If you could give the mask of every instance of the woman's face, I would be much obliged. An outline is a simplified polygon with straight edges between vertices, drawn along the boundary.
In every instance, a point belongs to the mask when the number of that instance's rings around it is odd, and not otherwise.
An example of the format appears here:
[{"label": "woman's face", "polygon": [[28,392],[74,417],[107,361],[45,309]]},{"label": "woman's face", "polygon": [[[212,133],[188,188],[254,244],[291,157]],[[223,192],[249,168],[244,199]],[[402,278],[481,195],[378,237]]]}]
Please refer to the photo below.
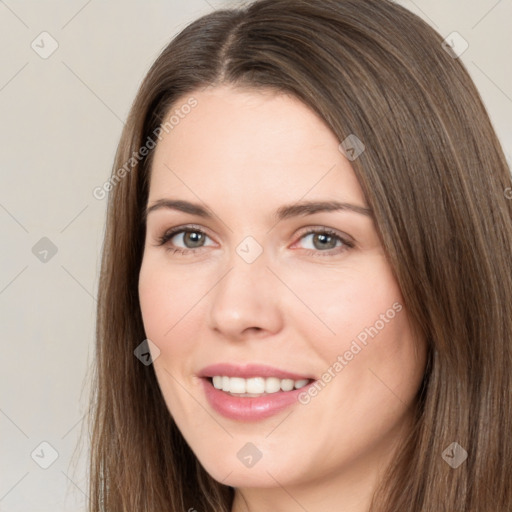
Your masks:
[{"label": "woman's face", "polygon": [[[222,86],[195,92],[196,106],[178,119],[155,148],[149,191],[146,242],[138,285],[146,336],[151,341],[156,375],[170,414],[205,469],[218,481],[239,488],[270,488],[300,495],[313,486],[336,487],[342,478],[356,486],[374,481],[394,447],[402,440],[425,367],[425,344],[414,337],[402,295],[388,263],[359,184],[337,138],[314,112],[296,99],[282,94]],[[182,98],[170,114],[191,99]]]}]

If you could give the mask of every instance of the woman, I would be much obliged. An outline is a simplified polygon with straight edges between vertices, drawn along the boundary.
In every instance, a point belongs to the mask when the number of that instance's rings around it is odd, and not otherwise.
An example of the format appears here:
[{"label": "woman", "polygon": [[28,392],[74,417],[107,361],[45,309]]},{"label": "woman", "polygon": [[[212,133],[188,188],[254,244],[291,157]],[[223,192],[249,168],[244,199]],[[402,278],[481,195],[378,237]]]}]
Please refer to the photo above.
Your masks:
[{"label": "woman", "polygon": [[97,334],[97,372],[91,462],[90,511],[176,510],[219,511],[299,510],[402,511],[503,511],[512,509],[511,468],[512,279],[510,269],[512,242],[512,202],[506,197],[511,184],[505,158],[479,96],[464,67],[435,31],[411,13],[387,0],[260,0],[243,9],[215,12],[192,23],[165,48],[143,81],[121,138],[112,175],[99,296]]}]

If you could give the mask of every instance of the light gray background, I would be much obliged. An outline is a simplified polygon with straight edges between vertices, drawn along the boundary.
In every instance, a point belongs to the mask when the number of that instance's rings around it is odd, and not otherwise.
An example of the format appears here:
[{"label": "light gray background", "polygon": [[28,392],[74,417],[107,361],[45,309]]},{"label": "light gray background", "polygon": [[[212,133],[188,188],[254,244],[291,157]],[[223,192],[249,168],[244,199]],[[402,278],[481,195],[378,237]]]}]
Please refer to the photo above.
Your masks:
[{"label": "light gray background", "polygon": [[[0,223],[2,230],[0,281],[1,394],[0,399],[0,512],[85,511],[87,445],[72,458],[87,409],[86,372],[92,360],[97,286],[106,201],[93,198],[92,190],[108,180],[122,127],[143,75],[172,36],[197,17],[222,6],[241,5],[237,1],[205,0],[100,1],[96,0],[0,0],[0,29],[1,39],[0,94],[2,155],[0,201]],[[445,37],[456,30],[470,45],[461,57],[479,88],[509,159],[512,152],[512,71],[511,38],[512,0],[403,0],[404,5],[424,18]],[[42,237],[50,238],[58,252],[43,263],[31,250]],[[45,60],[30,47],[33,41],[48,50],[50,40],[37,37],[45,30],[58,42],[58,49]],[[51,451],[42,441],[49,443],[59,456],[47,470],[36,464],[51,462]]]}]

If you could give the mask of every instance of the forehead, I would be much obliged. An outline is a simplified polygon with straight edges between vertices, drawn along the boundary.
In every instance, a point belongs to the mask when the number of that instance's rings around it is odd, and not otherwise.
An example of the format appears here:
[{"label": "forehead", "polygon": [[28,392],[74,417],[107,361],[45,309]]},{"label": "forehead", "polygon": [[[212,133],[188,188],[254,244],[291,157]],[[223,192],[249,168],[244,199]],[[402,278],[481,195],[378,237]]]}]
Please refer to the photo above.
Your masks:
[{"label": "forehead", "polygon": [[[158,199],[163,196],[180,194],[192,199],[195,192],[202,200],[211,199],[224,200],[227,195],[238,197],[240,203],[247,208],[256,203],[299,199],[307,194],[307,199],[321,198],[356,201],[364,205],[364,198],[350,163],[338,149],[339,140],[318,115],[295,97],[268,90],[236,89],[226,85],[195,92],[178,100],[170,110],[166,119],[174,115],[173,127],[166,133],[162,131],[162,138],[156,147],[151,172],[150,199]],[[178,110],[192,98],[197,105],[192,109]]]}]

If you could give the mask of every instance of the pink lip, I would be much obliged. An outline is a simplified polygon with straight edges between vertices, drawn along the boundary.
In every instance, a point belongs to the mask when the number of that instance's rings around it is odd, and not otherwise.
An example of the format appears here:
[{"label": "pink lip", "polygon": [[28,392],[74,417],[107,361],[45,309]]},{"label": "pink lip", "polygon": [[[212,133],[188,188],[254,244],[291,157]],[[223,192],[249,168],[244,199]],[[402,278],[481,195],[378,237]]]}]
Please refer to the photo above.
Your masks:
[{"label": "pink lip", "polygon": [[203,385],[208,402],[215,411],[228,418],[239,421],[256,421],[261,420],[278,413],[295,403],[298,404],[298,395],[314,383],[308,384],[302,388],[287,392],[282,391],[258,397],[236,397],[215,388],[208,378],[202,378]]},{"label": "pink lip", "polygon": [[223,376],[249,378],[254,377],[275,377],[281,379],[290,379],[294,380],[313,379],[314,377],[310,375],[301,375],[285,371],[269,366],[255,364],[239,365],[235,365],[227,363],[220,363],[205,367],[199,372],[198,377],[204,377]]},{"label": "pink lip", "polygon": [[213,376],[223,376],[249,378],[254,377],[274,377],[282,379],[291,379],[295,380],[310,379],[312,377],[291,373],[266,366],[256,365],[236,366],[229,364],[216,364],[205,368],[199,373],[204,387],[206,397],[211,407],[220,414],[228,418],[239,421],[257,421],[267,418],[280,412],[294,404],[298,404],[298,395],[306,390],[313,382],[299,389],[286,392],[281,391],[257,397],[241,397],[233,396],[214,387],[210,379]]}]

